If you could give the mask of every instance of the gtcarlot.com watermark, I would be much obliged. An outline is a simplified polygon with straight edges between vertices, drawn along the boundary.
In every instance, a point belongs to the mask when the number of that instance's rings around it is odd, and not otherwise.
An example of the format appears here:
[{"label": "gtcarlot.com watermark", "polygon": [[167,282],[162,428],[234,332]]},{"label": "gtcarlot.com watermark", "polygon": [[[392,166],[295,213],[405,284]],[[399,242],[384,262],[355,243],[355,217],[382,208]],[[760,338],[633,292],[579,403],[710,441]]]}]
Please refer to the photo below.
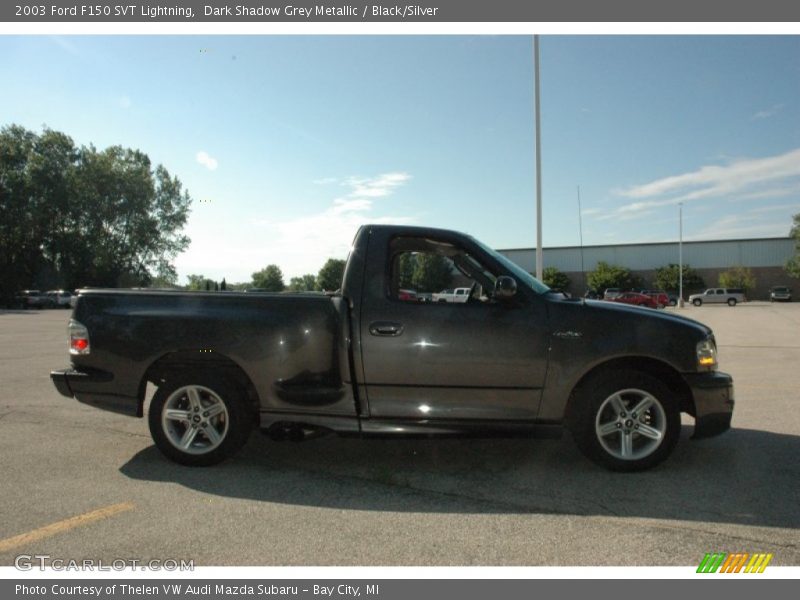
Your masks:
[{"label": "gtcarlot.com watermark", "polygon": [[194,571],[194,560],[176,559],[152,559],[144,560],[132,558],[123,558],[108,560],[87,558],[81,559],[67,559],[55,558],[50,555],[42,554],[29,555],[23,554],[15,557],[14,565],[17,570],[28,571],[36,569],[43,570],[66,571],[114,571],[137,570],[145,571],[149,570],[158,571]]}]

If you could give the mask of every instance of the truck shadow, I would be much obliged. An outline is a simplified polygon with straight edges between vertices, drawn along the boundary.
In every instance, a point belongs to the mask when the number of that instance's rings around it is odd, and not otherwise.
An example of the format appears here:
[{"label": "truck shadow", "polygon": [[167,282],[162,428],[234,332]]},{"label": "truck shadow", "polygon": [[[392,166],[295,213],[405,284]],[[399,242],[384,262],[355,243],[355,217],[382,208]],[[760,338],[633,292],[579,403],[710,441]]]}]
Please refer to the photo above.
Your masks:
[{"label": "truck shadow", "polygon": [[256,434],[239,457],[212,468],[194,469],[170,463],[152,446],[135,455],[120,471],[135,480],[174,482],[203,493],[266,502],[351,510],[445,513],[601,515],[725,523],[798,529],[800,522],[797,500],[800,496],[800,437],[746,429],[734,429],[720,437],[697,441],[687,440],[693,427],[684,427],[681,440],[672,458],[654,470],[632,474],[612,473],[592,464],[579,454],[568,434],[559,440],[501,439],[349,439],[330,436],[301,443],[276,443]]}]

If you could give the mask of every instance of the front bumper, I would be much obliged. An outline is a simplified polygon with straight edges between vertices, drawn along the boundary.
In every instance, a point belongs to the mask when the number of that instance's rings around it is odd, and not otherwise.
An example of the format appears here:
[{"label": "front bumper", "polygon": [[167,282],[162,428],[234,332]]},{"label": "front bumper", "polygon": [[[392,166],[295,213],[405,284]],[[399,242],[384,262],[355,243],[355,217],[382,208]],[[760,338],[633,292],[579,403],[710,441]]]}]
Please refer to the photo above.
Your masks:
[{"label": "front bumper", "polygon": [[684,378],[691,390],[694,399],[695,411],[695,429],[692,439],[700,439],[718,435],[730,429],[734,403],[734,393],[732,377],[725,373],[713,371],[711,372],[684,374]]},{"label": "front bumper", "polygon": [[65,397],[74,398],[80,402],[101,409],[130,416],[142,417],[143,406],[138,398],[97,392],[98,384],[105,384],[113,380],[113,375],[104,371],[95,370],[89,371],[82,371],[71,368],[50,372],[51,379],[59,393]]}]

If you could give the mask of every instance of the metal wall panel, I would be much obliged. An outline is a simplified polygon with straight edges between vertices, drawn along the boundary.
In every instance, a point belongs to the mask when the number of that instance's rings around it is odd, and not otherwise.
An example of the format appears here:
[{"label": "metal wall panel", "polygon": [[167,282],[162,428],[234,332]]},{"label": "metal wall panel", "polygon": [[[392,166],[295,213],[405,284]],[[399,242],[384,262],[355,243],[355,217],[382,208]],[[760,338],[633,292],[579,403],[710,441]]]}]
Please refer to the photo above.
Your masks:
[{"label": "metal wall panel", "polygon": [[[782,267],[794,253],[794,240],[790,238],[683,242],[683,262],[694,268],[728,268],[739,265],[750,267]],[[671,243],[589,246],[583,248],[584,271],[594,271],[598,262],[602,261],[634,270],[647,270],[678,262],[678,242]],[[565,272],[581,272],[581,251],[580,247],[543,248],[544,267],[554,267]],[[499,251],[529,272],[535,272],[535,249],[513,249]]]}]

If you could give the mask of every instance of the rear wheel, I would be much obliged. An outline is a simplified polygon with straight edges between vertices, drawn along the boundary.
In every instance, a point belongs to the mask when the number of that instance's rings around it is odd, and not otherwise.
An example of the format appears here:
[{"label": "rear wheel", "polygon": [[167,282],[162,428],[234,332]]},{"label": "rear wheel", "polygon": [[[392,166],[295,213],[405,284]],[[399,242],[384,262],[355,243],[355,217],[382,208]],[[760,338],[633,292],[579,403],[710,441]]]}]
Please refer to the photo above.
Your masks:
[{"label": "rear wheel", "polygon": [[186,373],[173,377],[159,387],[151,402],[148,420],[151,434],[156,445],[162,453],[175,462],[191,466],[206,466],[218,463],[236,453],[248,439],[252,423],[243,392],[226,380],[199,373]]},{"label": "rear wheel", "polygon": [[698,307],[702,305],[702,299],[697,298],[692,301],[692,302],[694,306]]},{"label": "rear wheel", "polygon": [[737,300],[734,298],[729,298],[727,302],[728,305],[732,307],[736,305],[737,304]]},{"label": "rear wheel", "polygon": [[679,438],[680,416],[676,401],[669,389],[659,380],[649,374],[636,371],[621,370],[602,373],[581,386],[573,400],[575,404],[575,415],[571,429],[576,442],[581,451],[594,462],[615,471],[638,471],[650,468],[665,460],[672,452]]}]

